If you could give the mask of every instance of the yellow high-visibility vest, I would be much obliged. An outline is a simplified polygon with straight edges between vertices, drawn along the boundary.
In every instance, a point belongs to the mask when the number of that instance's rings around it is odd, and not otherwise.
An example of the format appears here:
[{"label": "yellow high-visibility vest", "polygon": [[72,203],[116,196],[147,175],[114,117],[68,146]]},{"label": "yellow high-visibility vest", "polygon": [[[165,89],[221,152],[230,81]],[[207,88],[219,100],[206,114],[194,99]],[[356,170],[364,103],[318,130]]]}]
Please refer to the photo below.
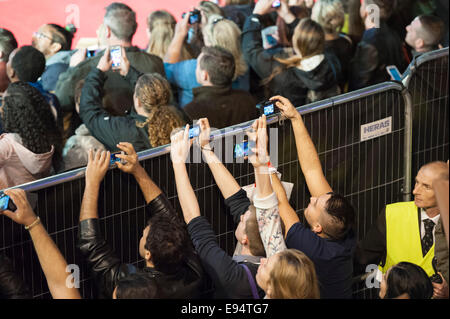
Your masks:
[{"label": "yellow high-visibility vest", "polygon": [[430,277],[435,273],[432,266],[432,260],[434,256],[434,251],[435,243],[430,249],[425,256],[423,256],[421,242],[421,238],[418,212],[418,208],[413,201],[411,202],[403,202],[392,204],[386,206],[386,262],[384,267],[379,267],[383,274],[390,268],[400,262],[410,262],[422,267]]}]

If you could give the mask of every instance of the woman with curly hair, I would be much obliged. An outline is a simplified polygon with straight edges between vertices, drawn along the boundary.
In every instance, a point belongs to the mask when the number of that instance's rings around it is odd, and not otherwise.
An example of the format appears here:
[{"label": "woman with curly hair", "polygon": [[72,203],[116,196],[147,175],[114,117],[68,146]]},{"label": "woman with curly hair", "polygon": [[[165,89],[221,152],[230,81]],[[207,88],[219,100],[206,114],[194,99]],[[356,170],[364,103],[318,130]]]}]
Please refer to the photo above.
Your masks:
[{"label": "woman with curly hair", "polygon": [[170,143],[170,134],[173,129],[183,126],[187,117],[174,107],[170,106],[171,94],[170,83],[162,76],[156,73],[142,74],[131,66],[122,47],[122,60],[119,72],[135,89],[133,98],[134,102],[134,108],[131,113],[123,117],[119,116],[112,116],[102,109],[102,90],[105,79],[105,74],[111,67],[112,63],[108,48],[98,64],[86,78],[82,91],[80,103],[80,117],[92,135],[110,151],[118,151],[117,144],[121,142],[128,142],[134,145],[136,151],[141,151]]},{"label": "woman with curly hair", "polygon": [[51,174],[53,161],[54,171],[59,169],[61,157],[61,135],[57,128],[49,105],[37,89],[24,82],[16,82],[10,84],[3,98],[3,105],[1,109],[2,118],[5,134],[0,135],[0,189],[11,187],[43,178]]}]

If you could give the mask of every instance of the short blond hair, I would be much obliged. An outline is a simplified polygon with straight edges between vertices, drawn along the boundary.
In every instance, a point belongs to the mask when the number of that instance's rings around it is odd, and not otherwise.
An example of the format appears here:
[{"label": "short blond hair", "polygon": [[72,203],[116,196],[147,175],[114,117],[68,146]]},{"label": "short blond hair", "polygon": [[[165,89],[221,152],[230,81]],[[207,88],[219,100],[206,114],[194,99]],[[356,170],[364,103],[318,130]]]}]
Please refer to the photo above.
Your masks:
[{"label": "short blond hair", "polygon": [[343,5],[340,0],[318,0],[312,8],[311,19],[320,24],[324,30],[324,32],[328,34],[332,34],[339,33],[344,25],[345,19],[345,13]]},{"label": "short blond hair", "polygon": [[294,249],[287,249],[276,254],[276,263],[272,269],[269,276],[268,286],[272,290],[269,297],[272,299],[318,299],[320,296],[318,281],[314,264],[304,253]]}]

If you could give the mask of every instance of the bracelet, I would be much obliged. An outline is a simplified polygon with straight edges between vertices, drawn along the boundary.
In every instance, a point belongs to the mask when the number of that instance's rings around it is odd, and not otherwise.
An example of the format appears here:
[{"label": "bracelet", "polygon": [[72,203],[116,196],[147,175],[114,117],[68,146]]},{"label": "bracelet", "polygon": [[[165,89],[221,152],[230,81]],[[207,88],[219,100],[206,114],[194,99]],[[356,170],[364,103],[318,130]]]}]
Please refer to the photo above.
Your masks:
[{"label": "bracelet", "polygon": [[210,147],[208,148],[201,146],[201,149],[207,151],[213,151],[213,148]]},{"label": "bracelet", "polygon": [[35,226],[40,223],[40,219],[39,216],[38,216],[35,221],[31,224],[27,226],[24,227],[26,228],[24,229],[29,230]]}]

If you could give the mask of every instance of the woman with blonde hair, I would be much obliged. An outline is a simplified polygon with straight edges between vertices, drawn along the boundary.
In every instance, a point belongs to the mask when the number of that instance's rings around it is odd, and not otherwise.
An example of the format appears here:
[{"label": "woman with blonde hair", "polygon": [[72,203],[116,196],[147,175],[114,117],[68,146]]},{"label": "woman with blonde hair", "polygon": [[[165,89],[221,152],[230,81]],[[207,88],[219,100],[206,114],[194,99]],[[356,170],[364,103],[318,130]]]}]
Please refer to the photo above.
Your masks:
[{"label": "woman with blonde hair", "polygon": [[[240,89],[246,91],[250,88],[248,67],[244,59],[241,48],[241,32],[236,24],[232,21],[226,19],[219,15],[211,15],[207,23],[203,28],[203,37],[206,46],[218,46],[229,51],[234,56],[236,68],[232,85],[232,89]],[[180,62],[180,48],[189,30],[188,17],[186,17],[176,25],[175,35],[164,59],[164,65],[167,78],[172,84],[178,88],[178,93],[179,105],[182,107],[192,101],[193,97],[192,89],[200,86],[196,79],[197,58]]]},{"label": "woman with blonde hair", "polygon": [[353,43],[350,37],[342,33],[341,33],[345,20],[345,13],[343,5],[340,0],[317,0],[312,9],[311,19],[320,24],[324,30],[325,34],[325,51],[333,54],[338,58],[342,68],[342,77],[340,85],[343,90],[348,78],[348,70],[350,61],[354,53],[354,48]]},{"label": "woman with blonde hair", "polygon": [[101,92],[105,79],[105,74],[111,67],[109,47],[96,66],[86,78],[81,97],[80,106],[80,117],[93,136],[109,150],[114,152],[119,150],[117,146],[120,142],[130,142],[137,151],[141,151],[170,143],[170,134],[172,130],[185,124],[184,116],[174,107],[170,106],[171,94],[170,84],[164,77],[157,73],[143,74],[132,67],[126,56],[125,49],[122,47],[122,59],[119,72],[135,88],[133,97],[134,107],[131,113],[124,116],[113,116],[102,110],[102,96]]},{"label": "woman with blonde hair", "polygon": [[[150,14],[147,19],[147,33],[149,41],[146,51],[148,53],[156,55],[163,59],[171,42],[174,35],[175,30],[176,22],[175,18],[168,12],[164,10],[158,10],[160,11],[155,11]],[[185,42],[181,49],[180,58],[181,61],[191,59],[192,57],[188,50],[188,46]]]},{"label": "woman with blonde hair", "polygon": [[[228,50],[233,56],[235,60],[235,66],[236,68],[233,80],[243,76],[247,73],[248,69],[247,63],[245,61],[242,53],[240,41],[236,41],[236,39],[240,39],[241,35],[241,31],[237,25],[232,21],[224,18],[218,15],[211,15],[209,22],[203,29],[203,35],[206,46],[219,46]],[[245,85],[240,85],[241,87]]]},{"label": "woman with blonde hair", "polygon": [[256,281],[259,287],[263,289],[266,294],[266,298],[273,299],[319,299],[320,295],[318,281],[314,264],[304,253],[294,249],[286,249],[268,258],[262,258],[256,277]]},{"label": "woman with blonde hair", "polygon": [[[242,41],[242,47],[245,59],[251,67],[261,79],[266,91],[266,98],[276,95],[288,96],[294,105],[299,106],[306,103],[338,95],[340,91],[338,84],[341,76],[340,63],[334,55],[324,52],[325,35],[322,26],[308,18],[302,19],[295,28],[292,40],[293,47],[295,54],[287,59],[276,58],[264,50],[261,37],[261,28],[260,17],[270,11],[274,0],[258,0],[252,15],[248,17],[244,26]],[[281,10],[285,10],[286,2],[281,2]]]}]

